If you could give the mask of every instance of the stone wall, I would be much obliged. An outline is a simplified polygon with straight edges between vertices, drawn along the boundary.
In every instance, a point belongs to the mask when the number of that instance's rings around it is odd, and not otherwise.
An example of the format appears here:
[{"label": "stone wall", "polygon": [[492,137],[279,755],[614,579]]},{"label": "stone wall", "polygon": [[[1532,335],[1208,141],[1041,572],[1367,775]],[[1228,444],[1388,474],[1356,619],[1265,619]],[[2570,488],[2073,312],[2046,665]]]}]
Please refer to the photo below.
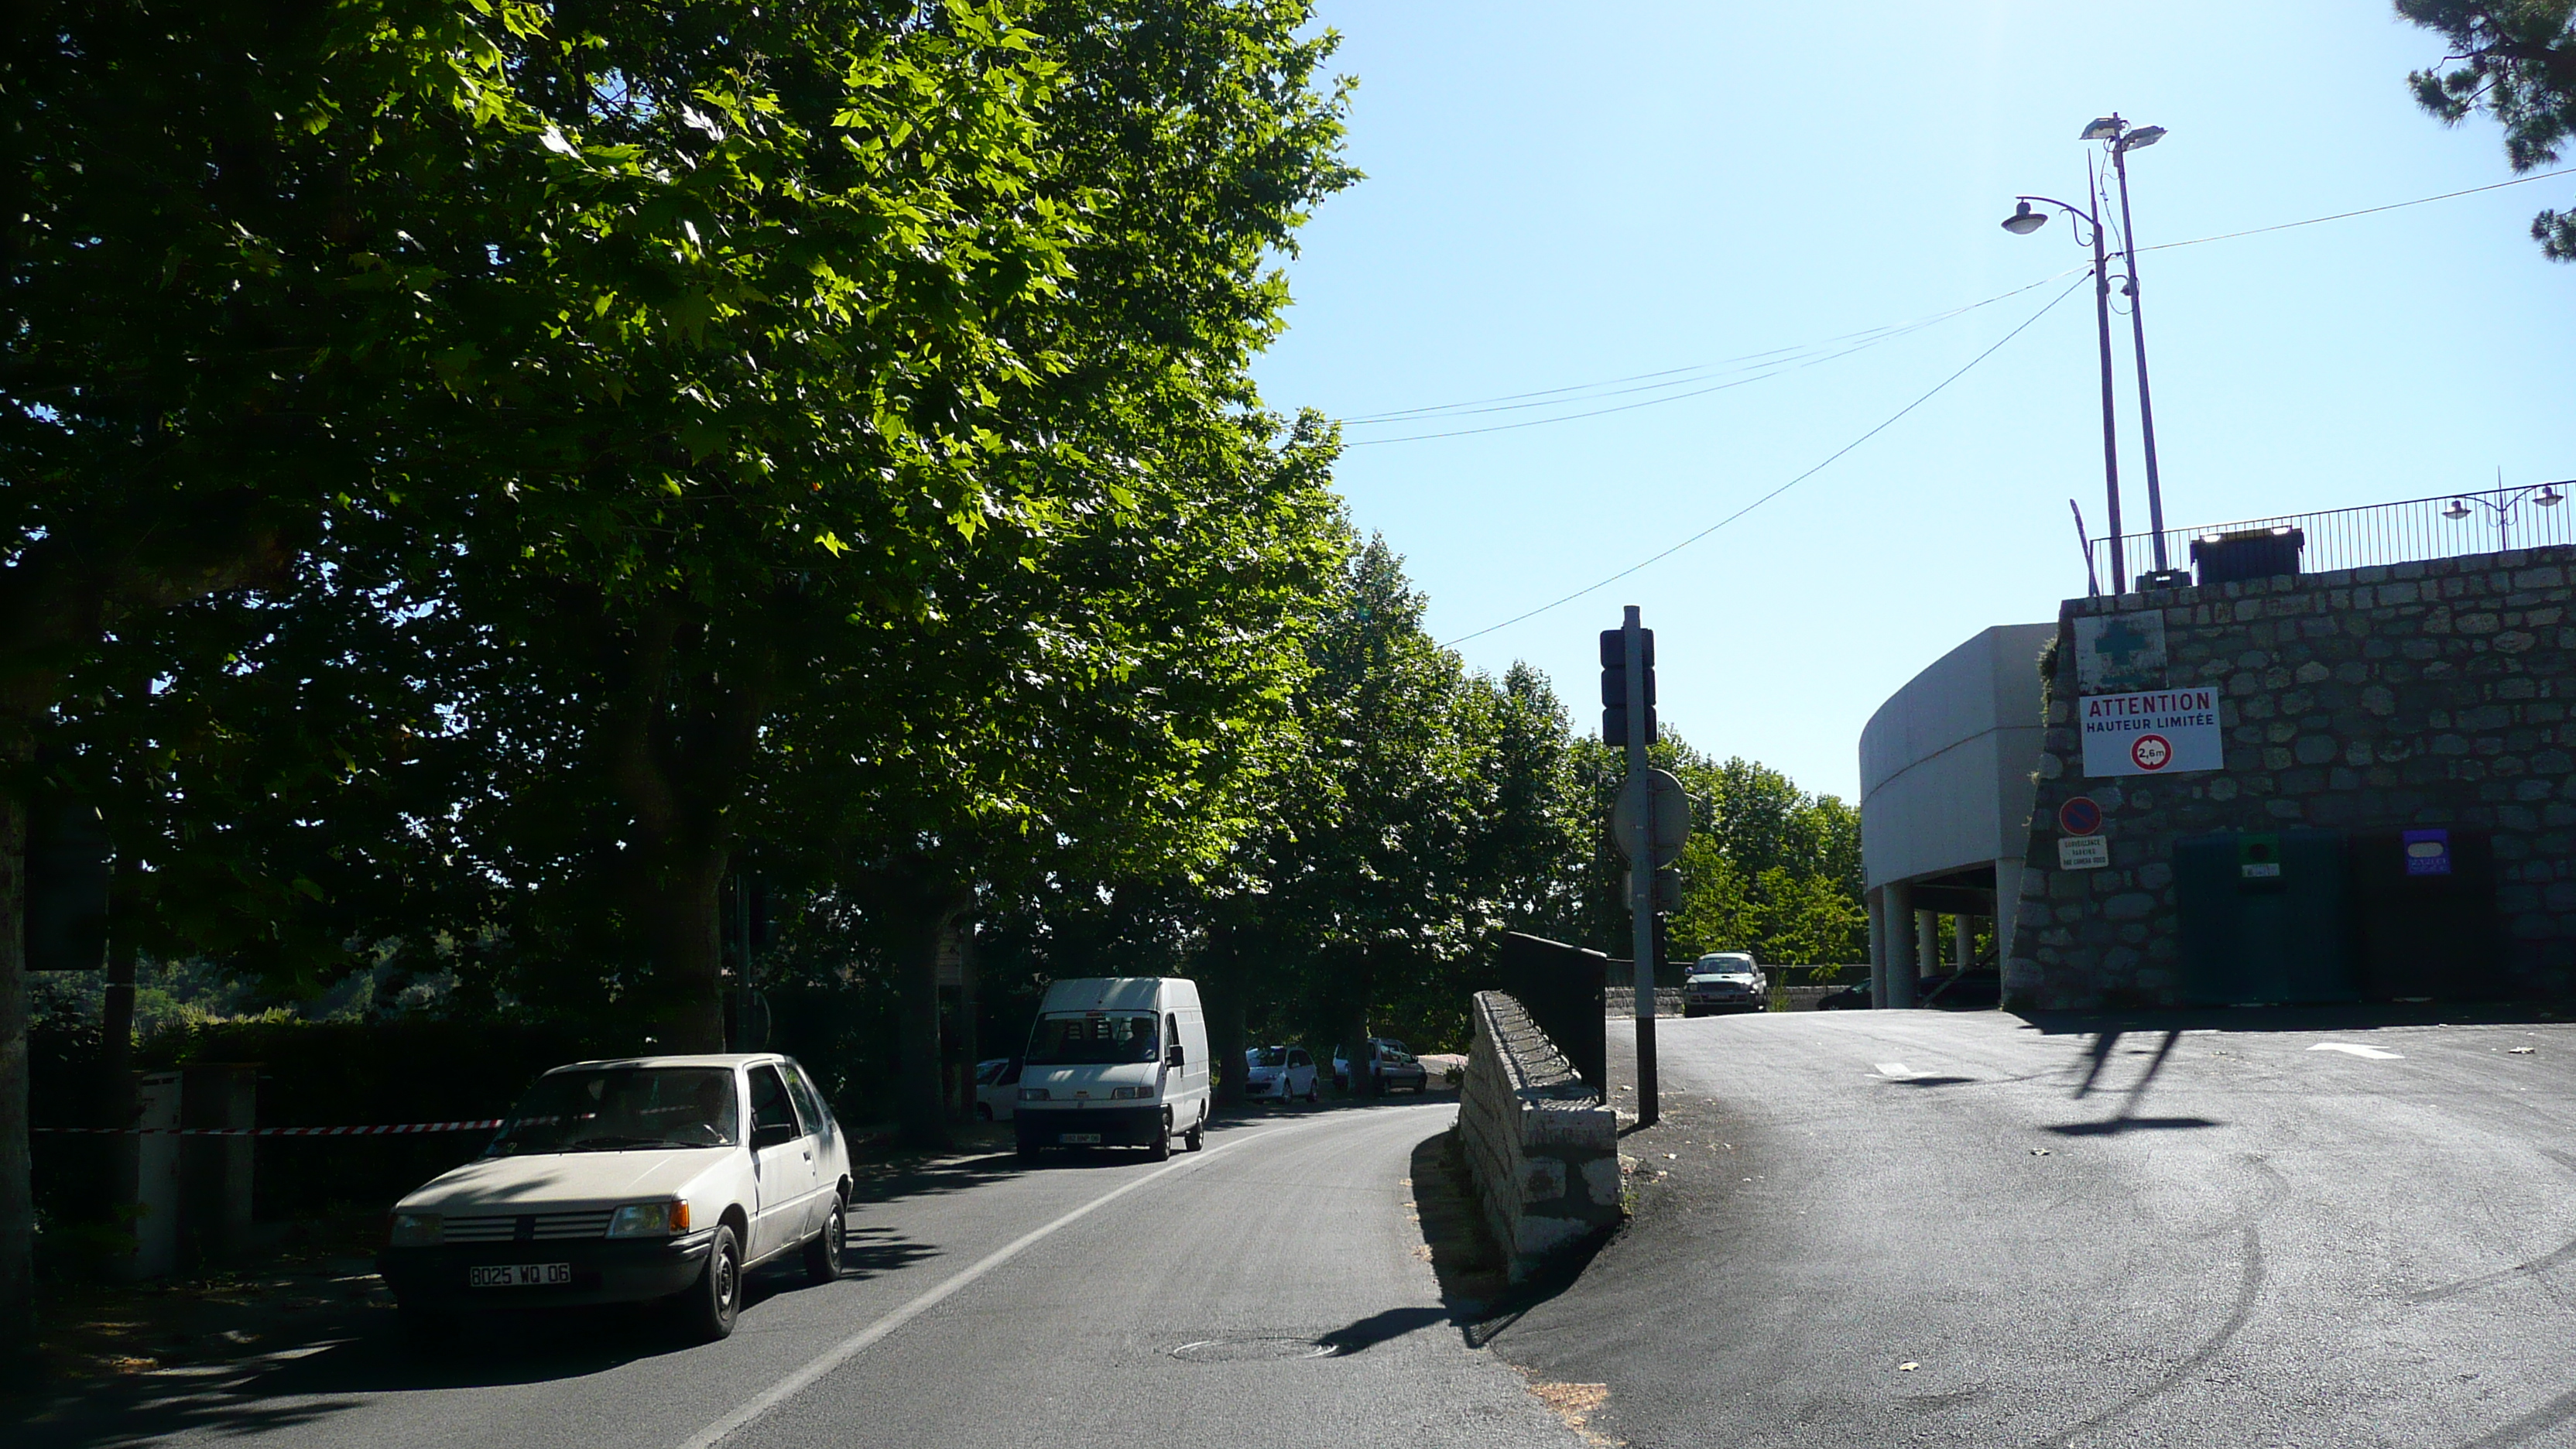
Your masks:
[{"label": "stone wall", "polygon": [[[2172,849],[2175,839],[2219,831],[2444,827],[2492,831],[2508,982],[2526,994],[2566,993],[2576,961],[2576,700],[2576,621],[2568,618],[2576,548],[2559,547],[2065,602],[2049,669],[2045,735],[2007,994],[2016,1003],[2059,1008],[2177,1004],[2181,985]],[[2085,780],[2077,719],[2077,620],[2110,615],[2162,618],[2162,682],[2136,688],[2218,687],[2225,769],[2180,775]],[[2079,793],[2102,805],[2111,864],[2101,869],[2058,870],[2059,805]]]},{"label": "stone wall", "polygon": [[1583,1082],[1511,995],[1484,991],[1473,998],[1474,1038],[1462,1091],[1459,1127],[1476,1192],[1494,1238],[1509,1256],[1511,1280],[1518,1282],[1549,1252],[1616,1224],[1621,1216],[1615,1115]]}]

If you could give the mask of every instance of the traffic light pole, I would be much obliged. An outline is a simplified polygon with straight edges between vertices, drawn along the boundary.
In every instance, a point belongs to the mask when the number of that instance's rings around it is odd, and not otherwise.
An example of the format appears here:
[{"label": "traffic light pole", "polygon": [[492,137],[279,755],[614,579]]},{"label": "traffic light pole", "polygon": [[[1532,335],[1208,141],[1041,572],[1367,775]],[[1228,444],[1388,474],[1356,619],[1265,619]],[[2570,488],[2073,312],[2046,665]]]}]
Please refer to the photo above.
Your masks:
[{"label": "traffic light pole", "polygon": [[1648,808],[1636,810],[1625,851],[1631,864],[1628,878],[1632,916],[1632,958],[1634,966],[1637,1105],[1640,1126],[1653,1125],[1659,1118],[1655,1030],[1654,866],[1654,818],[1648,749],[1647,669],[1639,607],[1626,606],[1622,626],[1625,661],[1628,777],[1644,795]]}]

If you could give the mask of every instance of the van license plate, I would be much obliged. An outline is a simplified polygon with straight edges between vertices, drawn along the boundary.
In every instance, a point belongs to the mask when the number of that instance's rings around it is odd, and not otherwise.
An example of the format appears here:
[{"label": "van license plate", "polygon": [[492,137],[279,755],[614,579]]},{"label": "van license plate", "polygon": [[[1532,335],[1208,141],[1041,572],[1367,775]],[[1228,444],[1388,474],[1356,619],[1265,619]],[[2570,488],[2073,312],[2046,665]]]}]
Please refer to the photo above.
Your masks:
[{"label": "van license plate", "polygon": [[572,1283],[572,1269],[568,1263],[535,1264],[469,1267],[468,1286],[474,1288],[548,1286],[563,1286]]},{"label": "van license plate", "polygon": [[1102,1134],[1094,1132],[1090,1133],[1069,1133],[1060,1133],[1059,1142],[1069,1145],[1099,1145],[1102,1140]]}]

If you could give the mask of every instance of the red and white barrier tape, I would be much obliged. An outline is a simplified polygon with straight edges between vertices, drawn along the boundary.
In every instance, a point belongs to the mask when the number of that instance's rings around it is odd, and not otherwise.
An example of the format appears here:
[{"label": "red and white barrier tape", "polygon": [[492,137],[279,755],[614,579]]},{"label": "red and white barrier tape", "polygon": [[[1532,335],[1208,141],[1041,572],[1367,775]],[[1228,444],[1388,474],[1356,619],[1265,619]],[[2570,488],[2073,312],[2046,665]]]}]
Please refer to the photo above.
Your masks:
[{"label": "red and white barrier tape", "polygon": [[35,1127],[28,1130],[38,1133],[97,1135],[260,1136],[317,1137],[433,1133],[490,1130],[504,1126],[507,1119],[478,1120],[384,1125],[316,1127],[212,1128]]}]

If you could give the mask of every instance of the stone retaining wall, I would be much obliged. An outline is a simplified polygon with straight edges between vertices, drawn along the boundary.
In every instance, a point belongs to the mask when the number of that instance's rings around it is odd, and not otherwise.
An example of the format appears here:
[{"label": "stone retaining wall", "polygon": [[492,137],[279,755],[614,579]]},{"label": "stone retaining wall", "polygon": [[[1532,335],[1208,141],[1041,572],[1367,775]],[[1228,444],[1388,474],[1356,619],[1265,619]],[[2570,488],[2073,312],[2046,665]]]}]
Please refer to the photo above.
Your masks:
[{"label": "stone retaining wall", "polygon": [[1459,1125],[1475,1189],[1489,1226],[1510,1259],[1510,1277],[1520,1282],[1547,1253],[1616,1224],[1621,1215],[1615,1115],[1585,1084],[1512,996],[1484,991],[1473,998],[1474,1039],[1462,1094]]},{"label": "stone retaining wall", "polygon": [[[2014,949],[2004,975],[2009,1000],[2055,1008],[2177,1004],[2182,996],[2173,841],[2210,832],[2438,826],[2492,831],[2507,979],[2518,992],[2550,996],[2576,988],[2576,622],[2576,548],[2556,547],[2069,601],[2062,607]],[[2216,687],[2225,739],[2223,769],[2163,778],[2085,779],[2075,701],[2081,693],[2073,631],[2079,618],[2117,615],[2161,630],[2164,664],[2151,688]],[[2100,805],[2110,865],[2085,871],[2058,868],[2059,806],[2079,793]]]}]

